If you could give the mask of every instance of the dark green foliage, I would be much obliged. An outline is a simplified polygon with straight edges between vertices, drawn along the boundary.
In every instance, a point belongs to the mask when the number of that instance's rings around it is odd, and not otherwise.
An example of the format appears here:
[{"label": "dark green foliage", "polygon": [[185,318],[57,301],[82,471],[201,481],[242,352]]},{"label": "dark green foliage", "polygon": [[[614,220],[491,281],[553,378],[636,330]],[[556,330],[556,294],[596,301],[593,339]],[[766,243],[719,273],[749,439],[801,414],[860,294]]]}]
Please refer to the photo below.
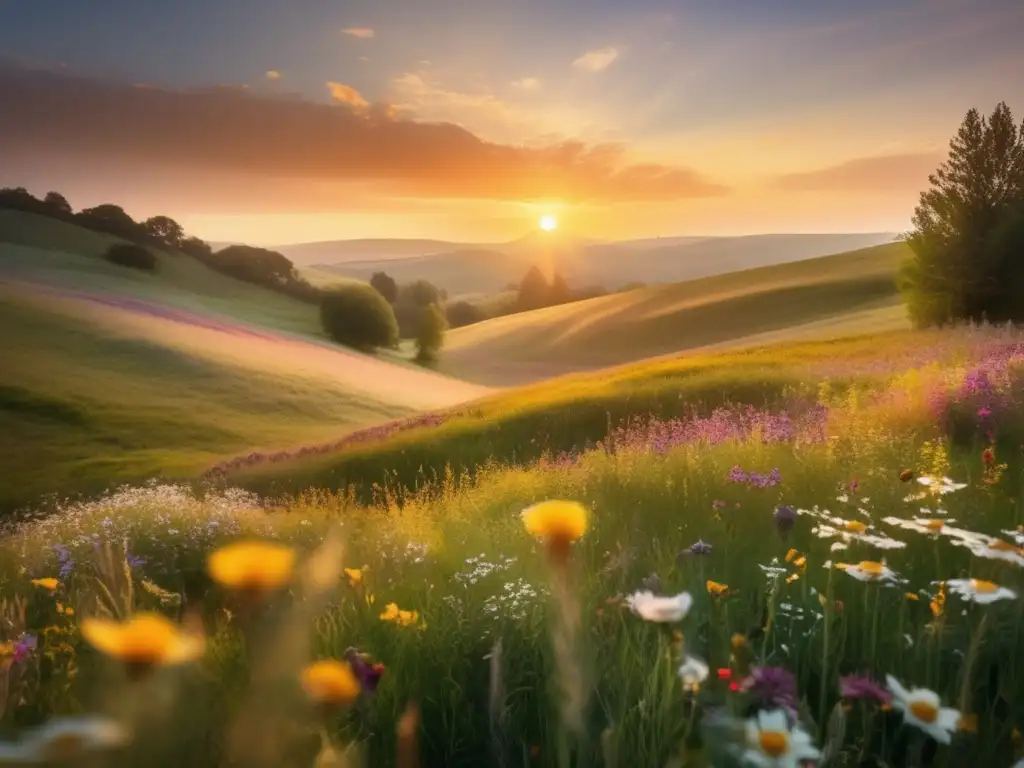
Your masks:
[{"label": "dark green foliage", "polygon": [[445,311],[447,321],[450,328],[455,328],[467,326],[487,319],[487,314],[479,307],[467,301],[462,300],[453,303],[446,306]]},{"label": "dark green foliage", "polygon": [[142,226],[148,235],[158,240],[170,248],[179,250],[184,236],[184,231],[180,224],[167,216],[154,216],[143,222]]},{"label": "dark green foliage", "polygon": [[158,267],[158,262],[156,257],[151,251],[144,247],[133,243],[118,243],[110,246],[104,255],[107,260],[118,265],[151,272],[155,272]]},{"label": "dark green foliage", "polygon": [[548,292],[548,305],[558,305],[568,303],[574,300],[572,291],[562,275],[559,273],[555,273]]},{"label": "dark green foliage", "polygon": [[70,216],[73,212],[71,205],[65,197],[59,193],[51,191],[47,193],[43,200],[44,204],[57,213],[63,215]]},{"label": "dark green foliage", "polygon": [[398,286],[395,280],[385,272],[382,271],[373,273],[370,280],[370,285],[380,293],[390,304],[394,304],[398,297]]},{"label": "dark green foliage", "polygon": [[518,299],[517,304],[521,312],[547,306],[550,292],[550,286],[544,275],[538,267],[532,266],[522,280],[518,288]]},{"label": "dark green foliage", "polygon": [[84,209],[76,215],[77,221],[88,228],[97,231],[117,236],[129,240],[135,240],[145,232],[141,225],[137,223],[119,206],[111,204],[102,204],[91,208]]},{"label": "dark green foliage", "polygon": [[[312,303],[320,302],[321,291],[301,278],[290,260],[281,253],[267,249],[242,245],[232,245],[202,258],[210,267],[236,278],[287,294]],[[198,251],[198,245],[189,242],[189,247]]]},{"label": "dark green foliage", "polygon": [[435,360],[443,344],[445,331],[447,330],[447,321],[444,314],[436,304],[430,304],[422,310],[422,314],[416,338],[417,362],[430,362]]},{"label": "dark green foliage", "polygon": [[321,321],[325,332],[333,339],[341,344],[365,351],[394,347],[398,341],[398,326],[392,308],[380,293],[368,285],[351,283],[343,285],[323,293],[321,300]]},{"label": "dark green foliage", "polygon": [[943,325],[962,320],[999,322],[1024,320],[1024,128],[1018,129],[1006,104],[1001,102],[987,119],[971,108],[950,144],[949,157],[929,179],[931,187],[922,193],[913,218],[914,229],[906,238],[914,256],[902,268],[898,281],[912,321],[918,326]]},{"label": "dark green foliage", "polygon": [[424,316],[424,309],[433,304],[441,305],[443,291],[427,280],[420,279],[404,285],[397,290],[397,299],[394,303],[394,312],[398,325],[400,338],[417,338],[420,328],[420,324]]}]

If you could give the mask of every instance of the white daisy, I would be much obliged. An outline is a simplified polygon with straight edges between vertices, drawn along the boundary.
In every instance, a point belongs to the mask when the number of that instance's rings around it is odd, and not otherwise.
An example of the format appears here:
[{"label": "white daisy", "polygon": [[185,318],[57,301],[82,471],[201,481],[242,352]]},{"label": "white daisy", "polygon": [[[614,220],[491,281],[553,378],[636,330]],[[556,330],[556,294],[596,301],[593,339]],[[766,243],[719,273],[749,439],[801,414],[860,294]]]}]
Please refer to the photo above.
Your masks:
[{"label": "white daisy", "polygon": [[991,538],[986,541],[967,542],[967,545],[974,555],[985,558],[1002,560],[1024,567],[1024,549],[1018,546],[1009,543],[999,538]]},{"label": "white daisy", "polygon": [[820,755],[819,750],[813,746],[810,735],[797,726],[790,729],[785,712],[781,710],[759,711],[756,716],[745,722],[747,749],[742,757],[747,765],[763,768],[799,768],[801,761],[817,759]]},{"label": "white daisy", "polygon": [[862,561],[857,564],[837,563],[835,567],[844,571],[851,576],[861,581],[866,582],[895,581],[898,575],[886,566],[884,562]]},{"label": "white daisy", "polygon": [[709,673],[709,666],[702,660],[692,656],[686,656],[681,666],[679,667],[678,674],[683,684],[684,689],[692,692],[696,692],[707,678]]},{"label": "white daisy", "polygon": [[953,708],[942,707],[938,694],[928,689],[915,688],[908,691],[891,675],[886,675],[887,687],[893,695],[891,706],[903,713],[904,721],[920,729],[940,743],[949,744],[953,734],[957,729],[961,715],[959,711]]},{"label": "white daisy", "polygon": [[644,619],[651,622],[670,623],[681,621],[687,614],[693,602],[692,596],[687,592],[682,592],[674,596],[656,596],[650,591],[639,591],[626,598],[626,602],[632,612]]},{"label": "white daisy", "polygon": [[977,579],[952,579],[945,582],[950,592],[960,595],[965,600],[971,601],[982,604],[986,604],[1005,599],[1013,599],[1017,597],[1017,592],[989,581]]},{"label": "white daisy", "polygon": [[105,718],[93,716],[56,718],[29,732],[17,743],[7,743],[0,745],[0,760],[7,762],[36,763],[67,762],[77,762],[90,753],[122,746],[129,741],[129,733],[123,726]]},{"label": "white daisy", "polygon": [[927,487],[934,493],[941,495],[945,495],[967,487],[966,483],[957,483],[948,477],[943,477],[939,478],[925,475],[917,478],[918,483]]}]

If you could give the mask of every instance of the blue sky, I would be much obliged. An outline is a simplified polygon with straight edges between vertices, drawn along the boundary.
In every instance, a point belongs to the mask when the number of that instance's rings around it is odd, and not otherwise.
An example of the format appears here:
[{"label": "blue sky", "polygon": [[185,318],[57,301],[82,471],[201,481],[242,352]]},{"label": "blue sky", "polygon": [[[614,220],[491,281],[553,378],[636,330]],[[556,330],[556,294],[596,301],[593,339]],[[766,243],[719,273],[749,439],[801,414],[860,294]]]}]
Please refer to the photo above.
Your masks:
[{"label": "blue sky", "polygon": [[[889,229],[909,220],[917,191],[968,107],[990,110],[1000,98],[1024,111],[1024,26],[1024,4],[1016,0],[727,0],[694,2],[582,0],[354,0],[243,0],[152,2],[119,0],[0,0],[0,55],[21,65],[48,67],[63,75],[180,90],[220,85],[245,87],[252,98],[297,99],[358,110],[369,104],[389,103],[404,120],[454,123],[488,143],[531,147],[578,140],[590,145],[613,142],[625,151],[622,161],[691,169],[729,191],[685,203],[668,199],[622,202],[613,214],[562,198],[492,201],[470,227],[467,198],[427,195],[408,202],[405,226],[440,236],[510,230],[545,205],[587,230],[603,226],[608,235],[658,235],[675,222],[680,229],[741,230]],[[223,195],[194,203],[195,196],[140,190],[137,206],[182,205],[180,216],[223,236],[234,226],[252,228],[256,216],[278,216],[272,239],[303,220],[321,234],[333,226],[325,211],[253,211]],[[339,237],[395,228],[397,196],[366,189],[360,225],[351,215],[336,217]],[[819,172],[832,187],[809,194],[775,182],[788,175]],[[52,183],[72,183],[80,197],[112,193],[67,170],[52,176]],[[834,169],[859,163],[880,171],[874,191],[863,171],[846,179]],[[294,176],[288,189],[301,188],[301,176]],[[346,188],[347,210],[357,191]]]}]

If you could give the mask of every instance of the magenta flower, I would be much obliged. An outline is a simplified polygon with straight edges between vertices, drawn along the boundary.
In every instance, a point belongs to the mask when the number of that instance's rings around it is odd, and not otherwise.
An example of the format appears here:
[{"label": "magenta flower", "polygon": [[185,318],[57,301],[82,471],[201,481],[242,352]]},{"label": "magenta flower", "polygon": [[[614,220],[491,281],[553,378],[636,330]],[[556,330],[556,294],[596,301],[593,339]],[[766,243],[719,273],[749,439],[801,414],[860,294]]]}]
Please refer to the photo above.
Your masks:
[{"label": "magenta flower", "polygon": [[849,675],[840,677],[840,693],[843,698],[853,700],[872,700],[880,704],[888,704],[892,698],[891,692],[885,687],[868,676],[860,675]]},{"label": "magenta flower", "polygon": [[797,711],[798,701],[796,680],[792,673],[781,667],[753,667],[750,675],[743,682],[741,687],[753,696],[761,708],[782,708],[795,717]]},{"label": "magenta flower", "polygon": [[372,662],[368,654],[361,653],[351,647],[346,650],[345,656],[358,680],[363,691],[368,694],[373,694],[378,686],[381,677],[384,671],[384,665]]},{"label": "magenta flower", "polygon": [[773,518],[780,533],[784,535],[791,531],[795,524],[795,521],[798,515],[797,511],[791,506],[785,505],[781,505],[774,510]]}]

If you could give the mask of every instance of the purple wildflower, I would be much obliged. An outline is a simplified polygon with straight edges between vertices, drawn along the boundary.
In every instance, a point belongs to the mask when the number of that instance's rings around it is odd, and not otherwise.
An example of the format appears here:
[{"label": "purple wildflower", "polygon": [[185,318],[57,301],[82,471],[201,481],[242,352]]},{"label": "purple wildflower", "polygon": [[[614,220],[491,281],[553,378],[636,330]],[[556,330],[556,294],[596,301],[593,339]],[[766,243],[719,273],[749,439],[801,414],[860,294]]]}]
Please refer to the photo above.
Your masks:
[{"label": "purple wildflower", "polygon": [[797,686],[795,677],[787,670],[781,667],[753,667],[750,676],[743,681],[742,688],[753,696],[761,708],[775,707],[783,709],[795,717],[797,710]]},{"label": "purple wildflower", "polygon": [[24,661],[37,647],[37,636],[26,633],[22,635],[14,647],[14,652],[13,659],[14,663],[19,663]]},{"label": "purple wildflower", "polygon": [[888,704],[892,698],[892,694],[885,687],[868,676],[860,675],[848,675],[840,678],[840,693],[843,698],[853,700],[873,700],[880,704]]},{"label": "purple wildflower", "polygon": [[781,505],[774,510],[773,517],[778,529],[782,534],[786,534],[794,527],[795,521],[798,515],[795,509],[791,506],[785,505]]},{"label": "purple wildflower", "polygon": [[385,667],[381,664],[372,663],[370,656],[350,647],[345,651],[345,657],[357,678],[363,691],[372,695],[376,690]]},{"label": "purple wildflower", "polygon": [[747,483],[749,478],[748,474],[742,470],[739,465],[734,465],[728,474],[728,478],[731,482],[740,483]]},{"label": "purple wildflower", "polygon": [[130,568],[137,568],[142,566],[147,562],[146,558],[132,555],[129,551],[126,555],[126,560]]},{"label": "purple wildflower", "polygon": [[713,552],[713,547],[702,539],[698,539],[695,543],[691,545],[687,551],[692,555],[696,556],[709,555]]}]

